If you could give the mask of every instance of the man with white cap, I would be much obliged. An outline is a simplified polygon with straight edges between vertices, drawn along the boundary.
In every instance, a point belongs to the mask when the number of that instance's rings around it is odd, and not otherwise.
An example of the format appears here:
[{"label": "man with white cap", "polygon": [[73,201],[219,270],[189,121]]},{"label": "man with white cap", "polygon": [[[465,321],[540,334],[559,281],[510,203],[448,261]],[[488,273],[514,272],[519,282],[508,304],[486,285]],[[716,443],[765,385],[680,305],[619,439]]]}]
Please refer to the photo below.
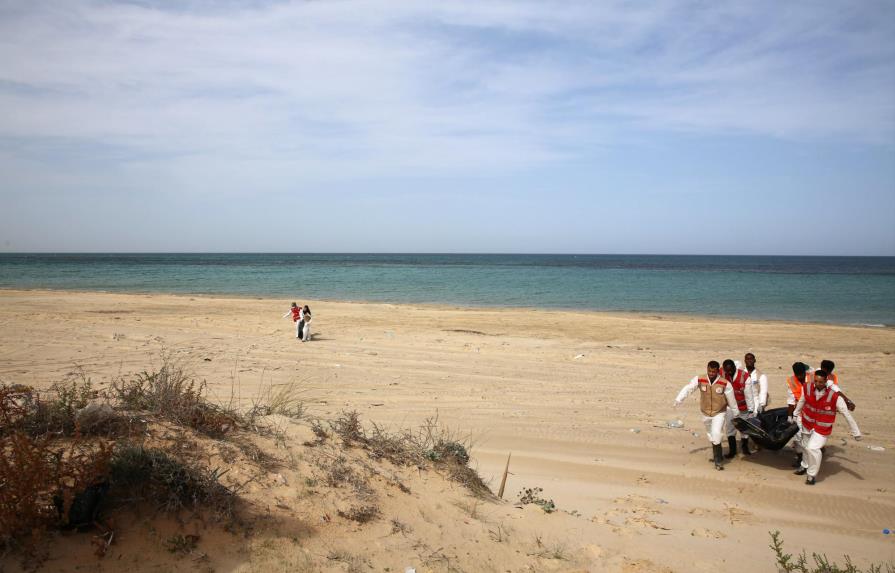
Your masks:
[{"label": "man with white cap", "polygon": [[728,380],[720,375],[720,364],[713,360],[707,363],[707,375],[703,377],[694,376],[688,384],[684,386],[675,399],[674,406],[678,407],[686,398],[698,388],[700,396],[700,410],[703,415],[703,420],[713,451],[713,460],[716,470],[723,470],[722,442],[729,408],[737,412],[737,406],[732,387]]}]

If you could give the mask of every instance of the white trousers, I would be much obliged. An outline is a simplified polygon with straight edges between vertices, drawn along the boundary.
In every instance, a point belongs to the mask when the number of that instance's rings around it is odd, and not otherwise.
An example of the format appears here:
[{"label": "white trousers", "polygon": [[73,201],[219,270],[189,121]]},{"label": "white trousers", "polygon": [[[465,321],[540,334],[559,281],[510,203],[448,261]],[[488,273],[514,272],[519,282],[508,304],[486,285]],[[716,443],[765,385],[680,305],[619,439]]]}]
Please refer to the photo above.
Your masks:
[{"label": "white trousers", "polygon": [[310,337],[310,321],[308,321],[304,323],[303,330],[303,336],[302,340],[304,341],[308,341]]},{"label": "white trousers", "polygon": [[704,423],[709,441],[714,445],[719,445],[721,444],[727,421],[727,414],[725,411],[714,416],[707,416],[703,415],[703,423]]},{"label": "white trousers", "polygon": [[821,451],[827,440],[827,436],[819,434],[813,431],[807,432],[802,431],[800,443],[803,456],[802,461],[802,467],[807,469],[807,475],[811,477],[816,477],[818,473],[822,460],[823,455]]}]

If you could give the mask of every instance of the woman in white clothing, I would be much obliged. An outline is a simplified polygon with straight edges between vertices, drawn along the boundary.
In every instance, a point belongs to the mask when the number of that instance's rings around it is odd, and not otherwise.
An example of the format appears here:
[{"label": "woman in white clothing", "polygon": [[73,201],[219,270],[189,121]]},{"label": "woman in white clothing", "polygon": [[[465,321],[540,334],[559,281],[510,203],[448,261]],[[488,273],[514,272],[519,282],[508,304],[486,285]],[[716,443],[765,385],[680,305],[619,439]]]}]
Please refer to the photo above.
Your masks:
[{"label": "woman in white clothing", "polygon": [[312,319],[312,314],[310,309],[308,305],[306,305],[301,309],[300,316],[300,321],[302,325],[300,328],[302,335],[301,339],[303,343],[310,340],[310,323]]}]

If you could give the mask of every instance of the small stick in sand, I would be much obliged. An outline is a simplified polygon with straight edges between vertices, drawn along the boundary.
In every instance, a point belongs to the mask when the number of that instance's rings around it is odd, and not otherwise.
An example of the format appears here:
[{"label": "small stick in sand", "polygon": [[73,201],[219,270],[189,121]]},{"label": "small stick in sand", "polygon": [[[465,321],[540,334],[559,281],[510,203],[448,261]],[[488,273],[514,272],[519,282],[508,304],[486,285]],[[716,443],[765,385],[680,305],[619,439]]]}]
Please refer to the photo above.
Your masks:
[{"label": "small stick in sand", "polygon": [[511,457],[512,453],[510,452],[506,463],[505,470],[503,474],[498,494],[498,498],[502,499],[504,493],[506,481],[508,474],[508,470]]}]

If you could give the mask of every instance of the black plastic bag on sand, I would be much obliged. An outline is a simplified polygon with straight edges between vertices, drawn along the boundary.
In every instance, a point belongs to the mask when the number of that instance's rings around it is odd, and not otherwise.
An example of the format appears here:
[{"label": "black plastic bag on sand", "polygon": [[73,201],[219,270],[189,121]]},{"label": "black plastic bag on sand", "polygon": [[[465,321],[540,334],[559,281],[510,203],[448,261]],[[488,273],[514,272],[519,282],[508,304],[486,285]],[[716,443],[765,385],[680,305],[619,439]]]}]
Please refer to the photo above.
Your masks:
[{"label": "black plastic bag on sand", "polygon": [[798,425],[787,421],[788,415],[788,407],[782,407],[769,410],[757,416],[750,418],[737,418],[733,420],[734,427],[742,433],[747,435],[764,449],[778,450],[784,447],[798,431]]}]

